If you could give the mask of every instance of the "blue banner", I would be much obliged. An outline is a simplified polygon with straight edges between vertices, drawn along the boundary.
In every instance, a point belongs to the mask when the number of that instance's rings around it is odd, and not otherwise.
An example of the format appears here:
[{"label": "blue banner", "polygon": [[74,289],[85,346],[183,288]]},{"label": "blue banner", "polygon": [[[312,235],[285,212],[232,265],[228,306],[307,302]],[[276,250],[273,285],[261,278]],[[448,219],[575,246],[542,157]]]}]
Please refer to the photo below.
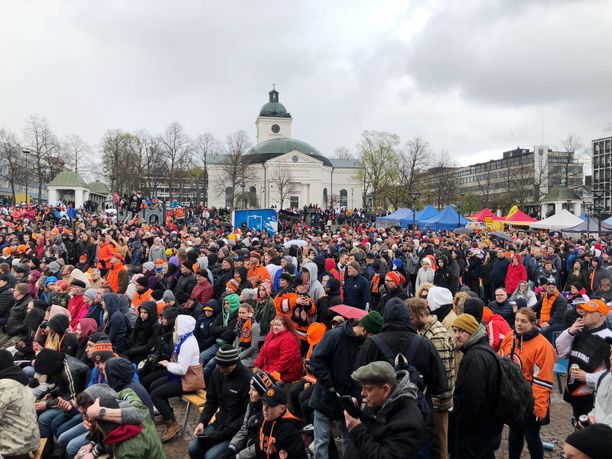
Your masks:
[{"label": "blue banner", "polygon": [[274,235],[278,229],[278,215],[276,210],[272,209],[247,209],[243,210],[234,210],[232,213],[232,223],[234,229],[238,228],[259,231],[266,230],[270,236]]}]

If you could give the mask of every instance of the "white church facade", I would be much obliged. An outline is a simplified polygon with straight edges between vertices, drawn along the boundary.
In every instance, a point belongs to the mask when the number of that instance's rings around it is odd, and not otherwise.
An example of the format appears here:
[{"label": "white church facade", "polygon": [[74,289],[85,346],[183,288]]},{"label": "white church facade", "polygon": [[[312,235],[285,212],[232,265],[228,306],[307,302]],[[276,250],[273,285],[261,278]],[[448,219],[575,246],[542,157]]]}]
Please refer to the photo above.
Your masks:
[{"label": "white church facade", "polygon": [[[359,167],[357,161],[329,158],[307,142],[292,138],[293,117],[279,101],[279,92],[275,89],[269,92],[269,102],[263,105],[255,122],[257,143],[247,155],[249,181],[241,189],[235,190],[236,195],[241,195],[244,200],[240,199],[236,207],[253,207],[300,208],[313,204],[322,208],[337,207],[363,208],[362,186],[357,177]],[[230,207],[233,194],[232,190],[223,186],[222,156],[213,156],[208,165],[209,188],[208,193],[208,205],[218,207]],[[281,207],[279,186],[283,189],[284,201]]]}]

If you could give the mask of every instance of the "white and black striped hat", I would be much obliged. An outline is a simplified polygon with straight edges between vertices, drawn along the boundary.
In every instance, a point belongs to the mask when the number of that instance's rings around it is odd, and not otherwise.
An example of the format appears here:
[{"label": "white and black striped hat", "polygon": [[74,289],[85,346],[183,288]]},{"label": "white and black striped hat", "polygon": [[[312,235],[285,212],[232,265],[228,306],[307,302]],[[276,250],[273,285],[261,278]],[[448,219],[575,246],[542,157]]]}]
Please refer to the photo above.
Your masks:
[{"label": "white and black striped hat", "polygon": [[238,349],[226,344],[221,347],[217,352],[216,357],[216,361],[217,365],[222,366],[228,366],[233,365],[237,363],[239,359],[239,351]]}]

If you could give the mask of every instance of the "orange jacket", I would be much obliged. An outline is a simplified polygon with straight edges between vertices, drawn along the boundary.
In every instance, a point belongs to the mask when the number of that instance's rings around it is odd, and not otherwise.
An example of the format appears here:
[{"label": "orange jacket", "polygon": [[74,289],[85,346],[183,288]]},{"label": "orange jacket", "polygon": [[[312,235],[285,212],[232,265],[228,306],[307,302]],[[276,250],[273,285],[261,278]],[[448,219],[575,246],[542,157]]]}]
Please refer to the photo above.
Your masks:
[{"label": "orange jacket", "polygon": [[276,296],[273,300],[277,314],[285,316],[290,321],[291,321],[300,340],[305,341],[307,340],[307,332],[308,328],[313,321],[316,313],[316,306],[309,296],[309,308],[300,308],[296,309],[298,306],[296,302],[300,295],[296,293],[284,293],[286,294]]},{"label": "orange jacket", "polygon": [[510,356],[515,341],[515,347],[513,360],[519,364],[526,379],[531,383],[532,391],[535,402],[534,414],[539,418],[545,418],[547,413],[554,379],[553,370],[556,359],[556,353],[550,342],[540,333],[530,339],[515,338],[515,331],[506,335],[500,346],[499,353],[502,356]]},{"label": "orange jacket", "polygon": [[112,242],[108,242],[104,241],[99,247],[98,250],[98,266],[97,264],[98,269],[111,269],[110,260],[113,254],[116,253],[116,245]]},{"label": "orange jacket", "polygon": [[152,293],[152,289],[148,289],[140,295],[137,290],[134,294],[132,301],[132,307],[137,310],[138,310],[138,308],[143,302],[151,300]]},{"label": "orange jacket", "polygon": [[[252,278],[258,278],[260,279],[260,283],[266,281],[266,280],[271,281],[271,279],[270,275],[268,271],[265,267],[260,265],[256,268],[252,268],[248,269],[247,278],[250,282]],[[250,283],[254,284],[253,282]]]},{"label": "orange jacket", "polygon": [[124,267],[123,263],[118,263],[108,271],[107,278],[107,284],[110,286],[114,293],[118,293],[122,294],[126,291],[128,283],[128,274]]}]

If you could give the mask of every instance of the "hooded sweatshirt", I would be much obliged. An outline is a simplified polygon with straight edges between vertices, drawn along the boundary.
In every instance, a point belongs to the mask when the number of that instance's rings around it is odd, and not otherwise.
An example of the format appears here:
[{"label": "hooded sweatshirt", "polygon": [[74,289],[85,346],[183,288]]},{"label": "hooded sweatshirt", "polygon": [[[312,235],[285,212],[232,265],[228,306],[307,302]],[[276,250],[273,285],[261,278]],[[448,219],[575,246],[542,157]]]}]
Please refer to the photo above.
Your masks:
[{"label": "hooded sweatshirt", "polygon": [[204,313],[197,319],[194,334],[198,342],[200,349],[203,350],[208,349],[211,345],[215,343],[215,337],[212,335],[211,328],[220,311],[220,307],[218,301],[211,299],[204,304],[204,307],[208,306],[213,308],[213,314],[209,317]]},{"label": "hooded sweatshirt", "polygon": [[315,304],[322,296],[326,294],[321,284],[318,279],[318,270],[317,265],[313,262],[308,262],[303,264],[302,269],[306,269],[309,274],[309,283],[308,294]]},{"label": "hooded sweatshirt", "polygon": [[103,326],[103,330],[108,336],[115,349],[118,353],[123,353],[127,347],[128,329],[127,319],[121,312],[119,309],[119,299],[117,295],[111,293],[107,293],[103,297],[104,302],[108,316]]},{"label": "hooded sweatshirt", "polygon": [[168,372],[178,376],[182,376],[186,374],[189,367],[200,364],[200,353],[197,339],[192,335],[197,321],[192,316],[184,315],[178,315],[176,319],[176,332],[179,343],[185,335],[190,335],[183,341],[177,356],[173,355],[172,360],[167,367]]},{"label": "hooded sweatshirt", "polygon": [[129,357],[134,362],[138,362],[144,359],[155,347],[161,335],[161,327],[158,322],[157,315],[157,306],[155,302],[151,301],[145,301],[139,307],[139,313],[141,309],[148,313],[147,320],[143,321],[139,314],[135,324],[134,329],[128,340],[129,348],[124,354]]},{"label": "hooded sweatshirt", "polygon": [[105,372],[108,379],[108,385],[114,390],[119,392],[127,388],[132,389],[138,396],[148,409],[152,420],[154,417],[154,410],[152,401],[149,394],[143,386],[137,381],[135,381],[135,371],[133,365],[125,359],[121,358],[110,358],[105,364]]}]

